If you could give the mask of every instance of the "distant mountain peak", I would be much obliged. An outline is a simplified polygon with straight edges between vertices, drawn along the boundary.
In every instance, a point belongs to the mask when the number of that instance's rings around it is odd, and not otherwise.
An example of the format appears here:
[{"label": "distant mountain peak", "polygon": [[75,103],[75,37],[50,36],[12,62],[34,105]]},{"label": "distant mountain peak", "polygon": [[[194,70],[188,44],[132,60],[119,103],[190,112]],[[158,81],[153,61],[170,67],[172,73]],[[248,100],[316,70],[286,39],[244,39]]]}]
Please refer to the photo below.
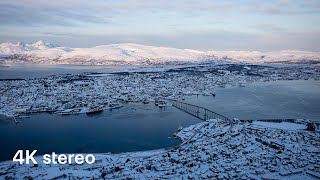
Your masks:
[{"label": "distant mountain peak", "polygon": [[37,45],[44,45],[45,43],[41,40],[38,41],[32,44]]},{"label": "distant mountain peak", "polygon": [[19,41],[18,43],[17,41],[17,46],[25,47],[26,44],[24,43]]},{"label": "distant mountain peak", "polygon": [[58,46],[49,42],[45,42],[41,40],[38,41],[32,44],[30,44],[36,48],[43,49],[47,48],[51,48],[58,47]]},{"label": "distant mountain peak", "polygon": [[166,47],[161,47],[146,45],[131,43],[126,43],[103,45],[97,46],[90,48],[76,48],[60,47],[51,43],[40,40],[32,44],[27,44],[19,42],[15,44],[13,43],[4,43],[0,44],[0,56],[8,56],[13,58],[7,58],[6,62],[25,62],[29,63],[70,64],[110,65],[123,64],[134,64],[138,65],[155,64],[167,64],[206,63],[211,62],[216,63],[231,62],[261,63],[284,62],[295,62],[320,61],[320,52],[296,51],[289,50],[270,52],[248,51],[204,51],[188,49],[181,49]]},{"label": "distant mountain peak", "polygon": [[59,47],[57,45],[47,42],[45,42],[41,40],[31,44],[27,44],[22,42],[13,43],[9,42],[3,43],[0,44],[0,54],[5,55],[15,54],[19,54],[36,50],[42,50]]}]

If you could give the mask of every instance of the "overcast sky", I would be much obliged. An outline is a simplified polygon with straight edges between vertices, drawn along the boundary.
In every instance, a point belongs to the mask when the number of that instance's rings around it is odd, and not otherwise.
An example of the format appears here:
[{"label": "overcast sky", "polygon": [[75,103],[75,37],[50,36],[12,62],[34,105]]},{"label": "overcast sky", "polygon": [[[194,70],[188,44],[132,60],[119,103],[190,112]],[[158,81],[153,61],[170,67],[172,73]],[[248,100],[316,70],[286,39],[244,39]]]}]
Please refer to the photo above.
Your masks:
[{"label": "overcast sky", "polygon": [[285,0],[281,1],[267,0],[241,0],[231,1],[223,0],[219,1],[213,0],[92,0],[52,0],[48,1],[42,0],[0,0],[0,42],[12,41],[33,42],[39,40],[49,41],[63,46],[80,47],[90,47],[103,44],[120,43],[130,42],[150,45],[209,50],[255,50],[266,51],[291,49],[298,50],[320,51],[320,0]]}]

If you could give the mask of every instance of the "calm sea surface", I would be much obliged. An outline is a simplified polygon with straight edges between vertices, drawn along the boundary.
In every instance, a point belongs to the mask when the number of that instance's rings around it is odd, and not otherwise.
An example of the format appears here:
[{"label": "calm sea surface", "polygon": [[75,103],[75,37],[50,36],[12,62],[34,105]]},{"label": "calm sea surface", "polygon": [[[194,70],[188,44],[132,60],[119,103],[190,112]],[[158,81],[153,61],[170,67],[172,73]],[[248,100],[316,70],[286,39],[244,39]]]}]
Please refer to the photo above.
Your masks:
[{"label": "calm sea surface", "polygon": [[[95,153],[135,151],[148,150],[173,146],[179,144],[179,140],[172,137],[174,132],[176,132],[179,126],[185,127],[202,121],[173,107],[168,107],[165,109],[160,109],[152,104],[127,104],[125,107],[111,111],[105,111],[99,114],[89,116],[85,114],[65,116],[45,113],[32,114],[30,118],[22,119],[22,123],[16,125],[13,121],[0,116],[0,135],[2,139],[0,142],[0,161],[12,159],[15,153],[19,149],[38,149],[38,155],[52,152],[61,153]],[[207,108],[230,118],[249,119],[292,118],[304,118],[319,122],[320,118],[320,81],[308,80],[297,81],[282,81],[257,83],[249,84],[245,87],[236,87],[215,89],[216,97],[208,96],[188,96],[185,101],[194,104]],[[132,67],[121,66],[123,67],[80,66],[58,65],[49,67],[40,65],[37,66],[19,65],[8,67],[0,67],[0,79],[11,78],[29,78],[42,77],[56,74],[90,72],[111,72],[124,70],[128,71],[132,70]],[[144,71],[149,69],[147,67],[143,67]]]},{"label": "calm sea surface", "polygon": [[0,142],[0,161],[12,159],[15,153],[19,149],[28,149],[32,150],[37,149],[38,151],[37,155],[54,152],[61,153],[96,153],[117,152],[138,151],[162,148],[178,145],[181,141],[173,138],[173,134],[177,131],[180,126],[184,127],[201,122],[201,121],[173,107],[168,107],[164,109],[160,109],[153,104],[143,105],[145,104],[128,104],[124,107],[110,111],[105,111],[99,114],[89,115],[84,114],[76,115],[64,115],[44,113],[31,114],[31,118],[22,119],[22,123],[16,125],[13,120],[8,120],[1,116],[0,125],[0,136],[2,139]]},{"label": "calm sea surface", "polygon": [[194,104],[205,107],[218,113],[225,115],[230,118],[249,119],[263,119],[292,118],[302,118],[320,122],[320,81],[310,80],[295,80],[293,81],[285,81],[263,82],[250,84],[245,87],[220,88],[215,91],[217,97],[207,96],[190,96],[184,101]]}]

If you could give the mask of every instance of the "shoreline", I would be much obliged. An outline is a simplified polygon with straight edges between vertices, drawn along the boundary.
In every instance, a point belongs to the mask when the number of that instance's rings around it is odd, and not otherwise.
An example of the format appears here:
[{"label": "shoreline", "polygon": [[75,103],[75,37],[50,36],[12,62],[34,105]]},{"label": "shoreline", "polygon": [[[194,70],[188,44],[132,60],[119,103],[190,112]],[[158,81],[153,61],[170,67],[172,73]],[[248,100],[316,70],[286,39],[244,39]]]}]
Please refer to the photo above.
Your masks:
[{"label": "shoreline", "polygon": [[[168,173],[173,168],[182,172],[186,171],[190,168],[197,167],[197,165],[189,167],[188,163],[197,164],[202,164],[200,170],[195,169],[190,175],[198,175],[209,178],[217,177],[228,178],[244,177],[249,178],[266,178],[267,176],[288,177],[292,178],[299,177],[308,177],[312,174],[317,176],[316,167],[320,167],[320,156],[316,149],[312,150],[311,145],[315,148],[320,148],[315,142],[308,142],[304,141],[298,143],[307,143],[310,148],[304,151],[295,149],[288,145],[297,143],[284,137],[286,136],[298,138],[302,135],[318,139],[320,138],[319,130],[312,132],[296,129],[288,130],[272,128],[254,124],[246,123],[235,124],[231,126],[218,119],[212,119],[181,129],[177,135],[184,142],[177,148],[161,149],[145,151],[120,153],[119,154],[101,153],[94,154],[96,158],[96,163],[92,165],[44,165],[40,163],[37,167],[27,166],[13,166],[15,163],[8,161],[0,162],[0,174],[7,168],[8,172],[2,176],[14,173],[21,178],[29,176],[36,178],[50,178],[61,177],[62,179],[70,177],[77,178],[102,177],[105,173],[105,177],[120,179],[124,177],[143,178],[169,177],[176,176],[181,178],[186,176],[186,174]],[[233,164],[237,162],[236,157],[255,159],[261,163],[264,157],[269,157],[271,161],[275,158],[281,157],[278,170],[270,167],[269,171],[256,172],[251,170],[240,171],[240,169],[253,166],[253,164],[245,164],[239,167],[234,166],[236,174],[231,173],[227,165],[233,167]],[[301,163],[301,167],[294,168],[284,162],[288,162],[282,156],[288,156],[292,157],[291,161],[295,161],[294,159],[300,157],[300,160],[296,162],[298,166]],[[249,147],[253,146],[261,151],[247,151],[243,143],[239,144],[239,141],[248,141],[254,144],[246,146]],[[227,159],[234,159],[234,162],[230,161],[222,170],[217,166],[223,157]],[[233,153],[228,144],[237,147],[235,152],[247,152],[247,154],[243,157]],[[137,171],[130,164],[134,164],[139,165],[136,167],[147,165],[151,162],[151,168],[143,169]],[[213,154],[212,158],[218,155],[218,159],[204,158],[206,153]],[[216,154],[216,150],[227,153],[228,151],[231,156],[227,156]],[[315,164],[303,165],[304,161],[313,161],[316,160]],[[210,169],[206,164],[213,160],[212,165],[217,168]],[[264,138],[269,134],[273,134],[274,140]],[[277,153],[278,148],[284,148],[280,157]],[[185,166],[183,158],[190,158],[195,160],[189,160]],[[312,159],[308,158],[302,161],[301,158],[306,158],[308,154],[313,155]],[[189,156],[194,153],[199,154],[194,157]],[[280,131],[288,135],[279,135]],[[36,160],[38,161],[41,157],[37,155]],[[205,173],[197,174],[205,169]],[[172,167],[166,165],[173,163]],[[158,170],[163,167],[163,172]],[[290,167],[287,171],[284,167]],[[305,155],[299,155],[299,152]],[[218,143],[222,140],[223,143]],[[261,166],[266,166],[262,163]],[[81,170],[82,174],[78,173]],[[257,139],[253,141],[250,139]],[[294,150],[294,153],[290,152]]]},{"label": "shoreline", "polygon": [[[198,177],[209,178],[246,178],[291,177],[304,176],[308,174],[317,174],[316,168],[320,168],[320,158],[317,152],[320,145],[316,143],[320,138],[319,131],[311,132],[299,129],[302,125],[278,124],[280,129],[275,128],[271,121],[258,124],[247,122],[241,122],[231,125],[216,119],[195,124],[184,128],[176,134],[183,141],[179,146],[146,151],[128,152],[117,154],[97,153],[97,161],[93,166],[85,165],[79,166],[74,164],[70,166],[64,165],[44,165],[40,163],[38,167],[28,166],[17,166],[9,160],[0,163],[0,176],[19,177],[30,177],[43,179],[52,178],[105,178],[120,179],[125,177],[153,179],[163,177],[172,178],[176,177],[185,178],[194,178]],[[163,72],[135,73],[131,72],[115,74],[108,76],[90,76],[90,74],[68,75],[58,75],[19,81],[0,81],[2,94],[0,108],[2,112],[14,112],[13,109],[24,112],[28,109],[33,110],[50,110],[61,111],[67,109],[94,107],[118,103],[135,102],[153,102],[167,98],[182,100],[189,95],[210,95],[215,92],[217,88],[242,87],[255,82],[264,83],[270,81],[293,80],[320,79],[320,72],[312,67],[283,67],[279,68],[253,65],[238,65],[230,65],[191,67],[173,69]],[[283,129],[283,125],[287,125],[293,130]],[[291,170],[299,170],[293,174]],[[274,167],[267,166],[272,163]],[[305,136],[310,141],[304,140]],[[37,159],[42,157],[37,155]]]},{"label": "shoreline", "polygon": [[[13,116],[18,117],[21,115],[22,117],[30,115],[34,113],[51,113],[64,115],[63,112],[66,111],[71,110],[72,112],[66,114],[69,115],[86,114],[89,109],[87,108],[89,107],[82,107],[82,109],[78,112],[74,112],[73,113],[74,109],[64,109],[54,110],[47,107],[41,107],[39,108],[41,109],[37,110],[30,111],[26,109],[22,112],[17,113],[13,112],[13,109],[6,111],[2,111],[0,107],[0,115],[2,115],[6,117],[7,118],[12,118]],[[140,103],[140,104],[147,100],[148,102],[146,103],[153,103],[159,99],[161,99],[165,100],[169,98],[160,96],[157,98],[140,98],[132,100],[124,99],[113,101],[117,105],[115,106],[114,107],[113,102],[109,102],[109,105],[104,106],[100,108],[100,109],[104,111],[113,109],[120,108],[129,103]],[[206,97],[213,96],[207,93],[207,91],[203,92],[199,92],[195,91],[196,92],[187,92],[183,94],[179,94],[168,99],[172,99],[185,101],[183,100],[185,99],[196,96]],[[245,86],[259,85],[266,86],[270,83],[285,82],[290,82],[290,80],[274,80],[270,81],[257,81],[247,82]],[[218,90],[228,89],[243,88],[240,86],[235,86],[231,84],[227,84],[223,87],[215,87],[215,91]],[[306,81],[309,81],[320,82],[319,80],[315,79],[309,79]],[[311,119],[312,122],[316,123],[320,123],[320,121],[314,120],[316,119]],[[307,80],[303,79],[300,79],[298,80],[292,80],[295,81],[300,81],[302,82]],[[296,118],[299,119],[309,119],[307,118]],[[87,76],[91,77],[90,75]],[[286,118],[281,118],[284,119]]]}]

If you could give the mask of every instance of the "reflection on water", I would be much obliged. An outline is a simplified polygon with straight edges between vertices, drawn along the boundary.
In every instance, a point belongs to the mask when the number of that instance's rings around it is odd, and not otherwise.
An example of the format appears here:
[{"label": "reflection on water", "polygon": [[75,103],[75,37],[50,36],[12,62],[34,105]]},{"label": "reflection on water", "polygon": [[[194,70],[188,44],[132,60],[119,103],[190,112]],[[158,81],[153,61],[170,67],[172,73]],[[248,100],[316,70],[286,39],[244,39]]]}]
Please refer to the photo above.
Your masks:
[{"label": "reflection on water", "polygon": [[116,152],[137,151],[155,149],[173,146],[180,143],[179,139],[174,139],[173,135],[177,130],[179,126],[185,127],[201,121],[173,107],[168,107],[165,109],[160,109],[152,104],[147,105],[137,104],[129,104],[122,108],[104,112],[100,114],[92,115],[88,116],[84,114],[64,116],[56,114],[38,113],[40,114],[32,114],[30,119],[22,119],[23,123],[17,125],[12,121],[9,123],[3,120],[0,124],[0,136],[3,137],[0,144],[0,160],[7,160],[12,158],[15,152],[19,149],[38,149],[38,155],[52,152],[63,153]]},{"label": "reflection on water", "polygon": [[282,81],[254,83],[245,87],[224,88],[216,90],[216,97],[208,96],[193,96],[186,98],[186,102],[202,106],[221,114],[225,115],[230,118],[236,117],[242,119],[257,119],[280,118],[305,118],[320,122],[320,81],[308,80],[309,81],[301,80],[297,81]]}]

